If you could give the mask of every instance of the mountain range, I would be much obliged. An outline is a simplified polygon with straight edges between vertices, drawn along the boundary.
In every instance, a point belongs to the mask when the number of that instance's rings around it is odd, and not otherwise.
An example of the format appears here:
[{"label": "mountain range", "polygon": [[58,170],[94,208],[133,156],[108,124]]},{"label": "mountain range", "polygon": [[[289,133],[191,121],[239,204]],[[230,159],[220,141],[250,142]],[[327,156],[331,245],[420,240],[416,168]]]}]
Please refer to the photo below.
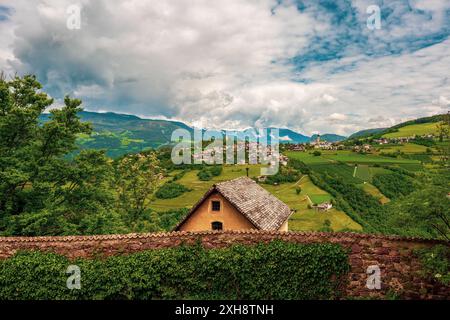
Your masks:
[{"label": "mountain range", "polygon": [[[117,157],[130,152],[138,152],[145,149],[152,148],[156,148],[171,143],[171,136],[173,131],[177,129],[185,129],[192,133],[194,128],[182,122],[177,121],[153,119],[144,119],[134,115],[121,114],[110,112],[103,113],[86,111],[80,111],[79,116],[82,121],[92,123],[94,132],[90,135],[80,135],[78,142],[81,149],[106,149],[109,157]],[[316,134],[310,137],[286,128],[279,128],[280,143],[305,143],[316,139]],[[345,140],[347,137],[334,134],[322,134],[320,140],[332,142]],[[44,113],[41,117],[41,121],[47,121],[50,115]]]}]

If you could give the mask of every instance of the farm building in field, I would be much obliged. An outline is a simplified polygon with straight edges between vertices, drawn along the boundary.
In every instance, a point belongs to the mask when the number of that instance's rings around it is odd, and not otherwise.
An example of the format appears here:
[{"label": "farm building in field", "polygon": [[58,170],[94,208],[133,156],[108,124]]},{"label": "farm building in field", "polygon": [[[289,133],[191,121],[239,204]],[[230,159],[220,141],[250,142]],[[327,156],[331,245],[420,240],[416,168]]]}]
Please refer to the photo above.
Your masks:
[{"label": "farm building in field", "polygon": [[249,229],[281,231],[288,231],[288,219],[291,214],[290,208],[284,203],[260,186],[254,181],[247,177],[242,177],[213,185],[199,201],[190,211],[187,215],[175,228],[176,231],[195,231],[218,230],[245,230]]},{"label": "farm building in field", "polygon": [[330,203],[324,202],[326,203],[317,204],[319,205],[314,205],[313,208],[315,208],[320,211],[327,211],[331,209],[332,208],[332,204]]}]

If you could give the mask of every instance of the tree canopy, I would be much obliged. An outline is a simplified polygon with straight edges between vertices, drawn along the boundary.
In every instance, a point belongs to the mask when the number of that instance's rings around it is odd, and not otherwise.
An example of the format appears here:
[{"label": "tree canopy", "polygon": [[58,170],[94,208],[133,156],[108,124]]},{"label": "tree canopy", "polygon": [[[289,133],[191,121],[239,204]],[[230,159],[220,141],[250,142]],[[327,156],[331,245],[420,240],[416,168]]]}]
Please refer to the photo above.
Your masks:
[{"label": "tree canopy", "polygon": [[[132,231],[145,220],[151,225],[147,230],[159,229],[150,220],[155,219],[148,212],[147,201],[157,184],[159,168],[158,159],[153,152],[127,156],[115,163],[101,150],[83,150],[74,157],[66,157],[76,149],[76,139],[79,134],[90,134],[91,125],[81,122],[77,114],[81,109],[81,101],[65,96],[63,107],[55,108],[53,99],[41,90],[41,85],[34,76],[28,75],[23,77],[16,77],[10,80],[0,78],[0,233],[4,235],[51,235],[108,233]],[[39,117],[51,107],[49,121],[41,123]]]}]

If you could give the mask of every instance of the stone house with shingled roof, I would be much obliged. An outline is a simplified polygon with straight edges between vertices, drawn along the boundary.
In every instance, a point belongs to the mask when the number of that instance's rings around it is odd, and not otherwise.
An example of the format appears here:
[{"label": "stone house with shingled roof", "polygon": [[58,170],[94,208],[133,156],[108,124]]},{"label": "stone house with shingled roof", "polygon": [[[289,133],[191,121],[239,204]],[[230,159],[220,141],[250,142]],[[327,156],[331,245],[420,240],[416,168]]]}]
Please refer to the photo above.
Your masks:
[{"label": "stone house with shingled roof", "polygon": [[232,180],[214,184],[196,204],[174,229],[176,231],[195,231],[218,230],[246,230],[251,229],[271,231],[288,231],[288,220],[292,212],[288,206],[259,185],[253,180],[247,177],[241,177]]}]

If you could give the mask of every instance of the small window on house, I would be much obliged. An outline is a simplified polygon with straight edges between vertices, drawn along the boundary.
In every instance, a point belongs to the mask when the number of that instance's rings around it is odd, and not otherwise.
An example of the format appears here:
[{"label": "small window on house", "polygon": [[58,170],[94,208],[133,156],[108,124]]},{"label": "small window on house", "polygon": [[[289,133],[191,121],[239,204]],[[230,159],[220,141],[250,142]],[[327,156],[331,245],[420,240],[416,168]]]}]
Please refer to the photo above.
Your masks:
[{"label": "small window on house", "polygon": [[212,211],[220,211],[220,201],[212,201]]},{"label": "small window on house", "polygon": [[214,221],[216,222],[212,222],[212,230],[223,230],[223,226],[222,222]]}]

